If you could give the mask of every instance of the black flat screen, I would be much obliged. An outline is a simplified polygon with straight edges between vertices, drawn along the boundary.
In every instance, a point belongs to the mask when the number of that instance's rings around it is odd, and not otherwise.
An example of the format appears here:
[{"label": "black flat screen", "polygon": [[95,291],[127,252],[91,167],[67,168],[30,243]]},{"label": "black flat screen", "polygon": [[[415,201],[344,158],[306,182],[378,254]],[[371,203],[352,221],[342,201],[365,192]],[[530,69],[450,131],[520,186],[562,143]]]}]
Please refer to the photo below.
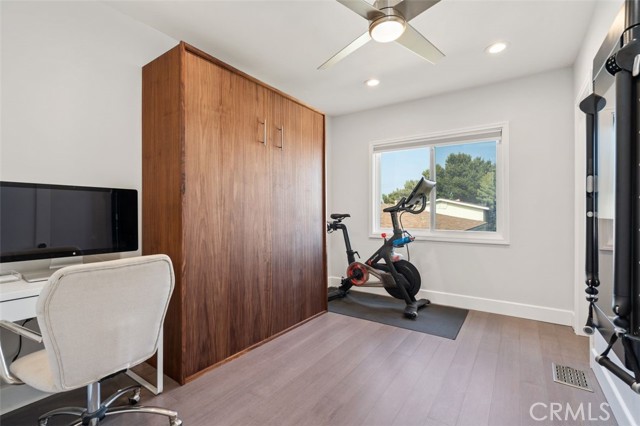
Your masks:
[{"label": "black flat screen", "polygon": [[0,262],[9,262],[116,252],[135,251],[138,247],[138,229],[137,190],[54,185],[10,182],[0,182]]}]

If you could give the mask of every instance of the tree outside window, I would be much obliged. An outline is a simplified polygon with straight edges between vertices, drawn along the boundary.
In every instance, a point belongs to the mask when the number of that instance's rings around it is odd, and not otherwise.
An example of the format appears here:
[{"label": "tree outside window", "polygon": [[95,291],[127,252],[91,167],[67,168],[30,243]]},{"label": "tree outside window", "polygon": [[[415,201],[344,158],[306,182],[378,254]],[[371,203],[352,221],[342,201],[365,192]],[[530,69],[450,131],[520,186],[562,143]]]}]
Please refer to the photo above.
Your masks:
[{"label": "tree outside window", "polygon": [[495,233],[498,229],[499,202],[497,191],[499,137],[493,140],[466,141],[462,143],[425,144],[421,146],[404,147],[394,150],[387,146],[378,153],[374,152],[378,157],[377,177],[379,181],[378,204],[379,229],[390,228],[390,219],[382,211],[385,207],[395,204],[403,197],[407,197],[422,176],[428,179],[437,181],[437,185],[424,212],[419,215],[404,214],[402,218],[405,228],[432,233],[431,229],[435,231],[453,231]]}]

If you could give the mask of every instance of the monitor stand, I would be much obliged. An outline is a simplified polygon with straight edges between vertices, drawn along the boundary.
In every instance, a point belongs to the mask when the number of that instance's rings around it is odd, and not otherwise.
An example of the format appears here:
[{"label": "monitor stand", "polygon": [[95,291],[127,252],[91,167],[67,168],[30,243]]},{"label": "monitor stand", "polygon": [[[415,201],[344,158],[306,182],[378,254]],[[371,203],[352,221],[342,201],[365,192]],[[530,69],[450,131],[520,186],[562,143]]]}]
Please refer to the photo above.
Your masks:
[{"label": "monitor stand", "polygon": [[51,260],[50,264],[48,269],[25,272],[22,273],[22,276],[25,281],[30,283],[49,280],[48,279],[56,270],[67,266],[78,265],[83,263],[83,256],[76,256],[78,257],[56,258]]}]

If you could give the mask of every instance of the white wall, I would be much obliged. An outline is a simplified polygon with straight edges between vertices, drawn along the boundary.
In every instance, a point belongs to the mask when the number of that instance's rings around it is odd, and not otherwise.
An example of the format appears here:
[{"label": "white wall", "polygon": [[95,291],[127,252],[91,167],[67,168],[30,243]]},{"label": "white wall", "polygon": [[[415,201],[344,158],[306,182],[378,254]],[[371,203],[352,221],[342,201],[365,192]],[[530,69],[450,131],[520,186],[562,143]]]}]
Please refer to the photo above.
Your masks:
[{"label": "white wall", "polygon": [[[116,11],[100,2],[13,2],[1,1],[2,86],[1,101],[0,180],[51,183],[141,189],[141,67],[175,45],[177,41]],[[30,268],[27,263],[1,265],[7,267]]]},{"label": "white wall", "polygon": [[[330,175],[329,208],[331,212],[350,213],[352,217],[347,219],[354,247],[366,259],[380,244],[380,239],[368,239],[369,185],[369,142],[417,135],[508,121],[510,137],[510,245],[506,246],[417,241],[411,244],[411,259],[421,272],[426,296],[436,302],[571,325],[573,318],[573,194],[574,186],[573,141],[573,71],[567,68],[497,84],[334,118],[328,142],[331,149],[327,168]],[[329,276],[336,277],[343,275],[346,265],[343,243],[340,235],[329,235],[328,240]]]},{"label": "white wall", "polygon": [[[98,2],[13,2],[1,1],[0,5],[1,25],[1,83],[0,180],[131,188],[141,190],[141,67],[175,45],[177,41]],[[11,406],[22,405],[40,395],[22,387],[12,387],[2,384],[0,388],[1,410],[6,412]],[[1,264],[0,269],[35,270],[49,265],[46,261]],[[7,356],[13,356],[17,343],[16,337],[3,333],[2,340]],[[32,351],[35,345],[28,345],[23,354]]]},{"label": "white wall", "polygon": [[574,63],[574,96],[578,97],[584,86],[591,82],[592,65],[594,57],[605,38],[609,29],[623,4],[625,0],[598,0],[596,4],[584,41],[577,57]]}]

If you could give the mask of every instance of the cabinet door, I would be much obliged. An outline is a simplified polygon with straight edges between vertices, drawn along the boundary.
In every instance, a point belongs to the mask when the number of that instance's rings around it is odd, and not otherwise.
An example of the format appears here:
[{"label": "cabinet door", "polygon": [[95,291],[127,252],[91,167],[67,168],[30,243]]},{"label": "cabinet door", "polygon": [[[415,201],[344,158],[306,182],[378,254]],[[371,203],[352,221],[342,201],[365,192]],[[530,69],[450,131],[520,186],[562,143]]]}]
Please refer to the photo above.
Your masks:
[{"label": "cabinet door", "polygon": [[285,122],[295,141],[292,146],[294,180],[297,186],[293,194],[295,231],[292,237],[292,243],[295,248],[293,252],[293,264],[297,266],[293,273],[296,289],[296,322],[306,319],[326,309],[327,293],[324,264],[324,241],[326,229],[324,217],[324,120],[323,116],[292,101],[288,101],[285,115],[287,118]]},{"label": "cabinet door", "polygon": [[232,272],[230,258],[232,254],[229,250],[233,236],[228,222],[231,215],[228,203],[228,176],[226,170],[225,131],[222,120],[227,115],[231,78],[231,72],[187,52],[184,63],[184,92],[185,124],[184,162],[185,184],[183,204],[184,265],[175,265],[176,269],[181,267],[184,278],[183,332],[184,336],[184,376],[188,377],[205,368],[231,355],[230,338],[230,276]]},{"label": "cabinet door", "polygon": [[284,121],[284,110],[287,99],[274,92],[270,92],[269,108],[271,123],[271,136],[269,149],[271,160],[271,192],[272,196],[271,217],[272,228],[271,250],[272,254],[271,265],[272,290],[271,333],[275,334],[295,324],[297,316],[296,294],[298,290],[295,285],[295,271],[294,258],[295,246],[292,242],[296,231],[295,217],[296,209],[294,193],[297,186],[295,179],[294,167],[295,143]]},{"label": "cabinet door", "polygon": [[192,359],[187,370],[187,376],[214,364],[270,336],[270,312],[271,296],[270,275],[270,161],[268,148],[269,125],[265,112],[266,90],[250,80],[227,71],[207,61],[188,54],[186,65],[185,101],[186,200],[184,210],[186,274],[188,278],[187,295],[187,351]]},{"label": "cabinet door", "polygon": [[268,93],[263,87],[241,76],[233,74],[231,78],[231,90],[228,101],[230,108],[224,112],[222,124],[224,139],[222,184],[225,197],[219,207],[225,211],[220,214],[226,218],[223,232],[229,235],[229,245],[221,254],[229,259],[229,275],[224,278],[230,286],[230,310],[231,350],[236,353],[270,336],[271,287],[270,274],[271,242],[271,220],[269,134],[269,121],[266,115],[266,97]]},{"label": "cabinet door", "polygon": [[273,235],[272,241],[273,331],[279,332],[321,311],[326,309],[326,286],[324,278],[324,251],[323,156],[323,123],[322,116],[288,99],[276,96],[274,108],[282,115],[276,122],[275,141],[272,151]]}]

